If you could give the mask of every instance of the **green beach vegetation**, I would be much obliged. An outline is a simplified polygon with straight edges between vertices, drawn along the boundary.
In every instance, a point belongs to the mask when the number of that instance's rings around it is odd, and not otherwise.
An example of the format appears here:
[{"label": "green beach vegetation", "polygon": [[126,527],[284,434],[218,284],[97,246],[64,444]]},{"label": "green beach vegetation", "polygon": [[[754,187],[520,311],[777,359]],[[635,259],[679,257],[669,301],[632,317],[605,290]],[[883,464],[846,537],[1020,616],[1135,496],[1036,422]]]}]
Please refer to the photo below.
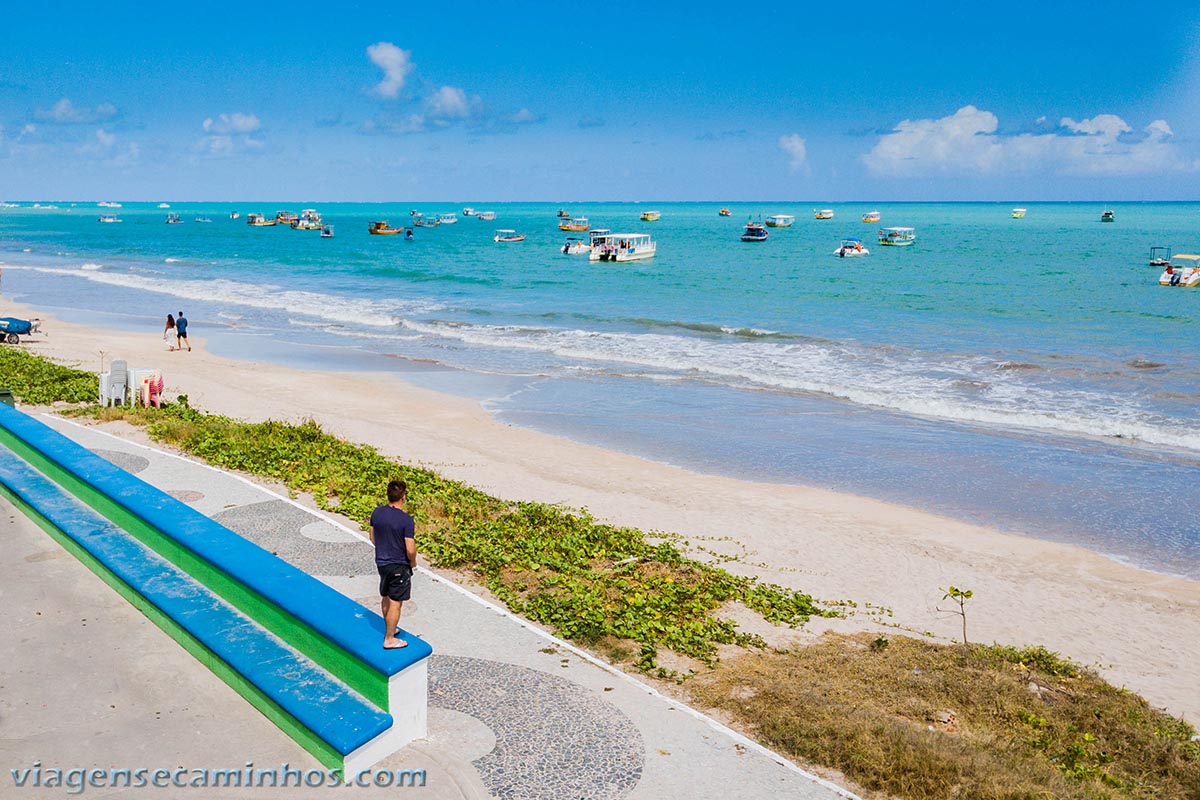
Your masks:
[{"label": "green beach vegetation", "polygon": [[[815,643],[789,651],[775,649],[720,616],[732,604],[743,604],[771,622],[795,626],[838,611],[806,594],[742,577],[687,556],[675,536],[598,523],[588,512],[540,503],[510,502],[325,433],[317,423],[245,422],[192,409],[184,396],[160,409],[96,407],[96,377],[10,349],[0,349],[0,382],[27,403],[75,403],[63,413],[141,425],[150,436],[221,467],[278,480],[294,492],[311,494],[318,506],[364,524],[389,478],[408,480],[411,511],[419,522],[422,551],[432,564],[472,575],[515,612],[552,627],[557,633],[658,678],[683,682],[693,701],[723,713],[760,741],[809,764],[838,769],[870,796],[921,800],[936,798],[1200,798],[1200,742],[1193,727],[1044,648],[965,644],[965,590],[945,590],[964,614],[964,644],[937,644],[906,636],[826,635]],[[694,666],[683,674],[657,665],[660,649],[669,649]],[[736,655],[717,659],[720,645],[741,646]]]}]

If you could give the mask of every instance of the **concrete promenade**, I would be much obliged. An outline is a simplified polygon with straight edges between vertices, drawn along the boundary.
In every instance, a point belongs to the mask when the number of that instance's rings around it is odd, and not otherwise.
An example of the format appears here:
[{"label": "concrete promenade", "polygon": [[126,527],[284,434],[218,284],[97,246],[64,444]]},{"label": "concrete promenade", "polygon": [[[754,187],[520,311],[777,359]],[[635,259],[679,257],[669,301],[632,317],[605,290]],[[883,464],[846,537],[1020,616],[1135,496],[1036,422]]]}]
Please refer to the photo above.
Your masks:
[{"label": "concrete promenade", "polygon": [[[424,569],[414,576],[413,600],[405,604],[402,626],[430,642],[429,737],[380,764],[376,770],[424,770],[424,786],[339,789],[355,797],[516,798],[833,798],[846,795],[626,674],[619,673]],[[18,786],[11,770],[47,769],[280,769],[319,770],[319,764],[9,504],[0,500],[0,609],[0,787],[0,797],[67,797],[69,788]],[[188,504],[371,609],[378,611],[377,579],[366,538],[340,521],[241,478],[136,442],[141,434],[128,428],[88,427],[43,415],[40,420],[112,462]],[[320,788],[104,788],[88,786],[77,797],[320,797]]]}]

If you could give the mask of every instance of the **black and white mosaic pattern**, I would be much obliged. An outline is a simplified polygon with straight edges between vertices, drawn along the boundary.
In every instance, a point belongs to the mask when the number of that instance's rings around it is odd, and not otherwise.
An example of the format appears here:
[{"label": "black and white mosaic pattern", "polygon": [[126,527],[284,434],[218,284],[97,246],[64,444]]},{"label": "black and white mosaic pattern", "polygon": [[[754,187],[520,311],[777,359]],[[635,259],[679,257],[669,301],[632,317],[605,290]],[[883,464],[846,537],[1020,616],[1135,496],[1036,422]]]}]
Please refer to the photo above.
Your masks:
[{"label": "black and white mosaic pattern", "polygon": [[210,517],[215,521],[311,575],[377,575],[372,551],[356,540],[341,542],[319,541],[302,534],[302,529],[313,523],[313,516],[304,510],[281,500],[272,500],[228,509]]},{"label": "black and white mosaic pattern", "polygon": [[561,800],[568,797],[607,800],[623,797],[639,783],[644,765],[644,745],[639,731],[621,711],[589,690],[554,675],[514,665],[478,659],[434,654],[429,661],[429,704],[471,715],[489,727],[496,737],[495,749],[473,762],[483,782],[494,797],[506,800]]},{"label": "black and white mosaic pattern", "polygon": [[147,458],[137,455],[118,451],[102,449],[93,449],[92,452],[108,461],[119,468],[134,475],[140,473],[149,467],[150,462]]}]

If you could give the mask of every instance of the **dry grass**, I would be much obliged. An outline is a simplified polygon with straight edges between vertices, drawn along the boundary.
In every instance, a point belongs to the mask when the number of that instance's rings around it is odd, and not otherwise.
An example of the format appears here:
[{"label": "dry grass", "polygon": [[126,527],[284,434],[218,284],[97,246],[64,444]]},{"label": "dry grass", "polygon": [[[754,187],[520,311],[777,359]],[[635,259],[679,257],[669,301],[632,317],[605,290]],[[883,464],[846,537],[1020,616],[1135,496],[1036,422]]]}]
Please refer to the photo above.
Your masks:
[{"label": "dry grass", "polygon": [[1189,739],[1196,733],[1190,726],[1150,707],[1145,701],[1040,648],[962,647],[933,644],[900,636],[875,645],[870,635],[845,636],[827,634],[814,644],[789,653],[751,653],[724,662],[689,685],[696,700],[726,712],[765,743],[811,763],[836,768],[869,792],[908,799],[943,798],[990,800],[1025,798],[1155,798],[1161,800],[1200,799],[1200,743]]}]

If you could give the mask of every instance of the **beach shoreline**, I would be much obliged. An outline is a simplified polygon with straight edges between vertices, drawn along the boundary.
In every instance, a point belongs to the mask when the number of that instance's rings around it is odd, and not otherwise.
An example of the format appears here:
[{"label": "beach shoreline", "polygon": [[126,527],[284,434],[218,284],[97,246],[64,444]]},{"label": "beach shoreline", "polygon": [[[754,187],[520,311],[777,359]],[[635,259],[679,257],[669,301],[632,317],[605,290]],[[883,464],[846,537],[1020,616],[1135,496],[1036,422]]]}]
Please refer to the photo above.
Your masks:
[{"label": "beach shoreline", "polygon": [[[400,375],[378,372],[315,373],[275,364],[217,356],[207,351],[202,330],[193,325],[193,352],[168,352],[156,335],[69,323],[0,296],[0,316],[41,317],[46,335],[32,337],[18,347],[89,370],[120,356],[132,366],[162,369],[169,398],[184,393],[195,408],[243,419],[315,420],[332,433],[511,500],[535,500],[586,509],[603,520],[651,531],[669,531],[709,550],[741,557],[725,568],[810,593],[821,600],[856,602],[861,610],[848,619],[810,624],[811,629],[865,630],[927,632],[947,640],[961,634],[959,617],[937,611],[944,588],[952,584],[975,591],[968,609],[971,640],[1019,645],[1045,644],[1192,722],[1200,721],[1200,680],[1191,669],[1200,659],[1200,582],[1141,570],[1079,547],[990,529],[916,509],[830,490],[742,480],[699,473],[497,421],[478,401],[417,387]],[[891,617],[863,613],[867,603],[889,609]]]}]

